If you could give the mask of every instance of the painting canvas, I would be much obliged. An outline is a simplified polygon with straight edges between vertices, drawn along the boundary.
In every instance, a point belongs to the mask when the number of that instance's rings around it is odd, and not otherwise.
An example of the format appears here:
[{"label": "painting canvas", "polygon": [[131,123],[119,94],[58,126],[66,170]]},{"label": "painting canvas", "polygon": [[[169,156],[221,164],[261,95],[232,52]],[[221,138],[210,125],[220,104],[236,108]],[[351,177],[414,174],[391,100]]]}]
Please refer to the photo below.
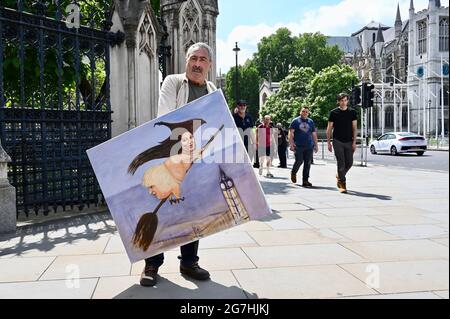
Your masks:
[{"label": "painting canvas", "polygon": [[255,174],[222,92],[219,90],[161,117],[123,134],[88,151],[88,155],[110,211],[129,257],[133,263],[253,220],[259,219],[271,213],[260,184]]}]

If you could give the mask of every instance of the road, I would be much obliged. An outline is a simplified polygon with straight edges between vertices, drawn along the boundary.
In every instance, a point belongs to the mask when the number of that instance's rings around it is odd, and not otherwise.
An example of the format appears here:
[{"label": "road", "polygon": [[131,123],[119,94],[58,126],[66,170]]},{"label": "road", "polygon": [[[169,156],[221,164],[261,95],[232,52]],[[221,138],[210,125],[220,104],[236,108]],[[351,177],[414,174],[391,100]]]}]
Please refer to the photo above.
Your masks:
[{"label": "road", "polygon": [[[373,155],[368,151],[368,161],[369,165],[378,165],[405,168],[414,170],[415,169],[435,171],[449,172],[449,152],[441,151],[428,151],[424,156],[420,157],[415,154],[407,154],[395,156],[381,154]],[[361,153],[359,148],[354,157],[356,166],[361,164]],[[325,155],[325,160],[333,160],[333,155],[326,150]],[[321,150],[315,157],[316,159],[321,160],[322,158]]]}]

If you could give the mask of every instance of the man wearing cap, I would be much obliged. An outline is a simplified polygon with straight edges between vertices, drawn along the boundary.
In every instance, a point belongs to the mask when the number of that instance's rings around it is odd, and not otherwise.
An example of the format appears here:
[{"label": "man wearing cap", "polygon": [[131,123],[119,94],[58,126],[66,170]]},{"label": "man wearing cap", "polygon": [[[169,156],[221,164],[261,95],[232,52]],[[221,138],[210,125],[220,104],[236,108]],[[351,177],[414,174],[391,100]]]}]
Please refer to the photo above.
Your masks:
[{"label": "man wearing cap", "polygon": [[249,154],[251,161],[254,154],[254,145],[256,144],[253,129],[254,126],[252,117],[247,113],[247,102],[244,100],[238,100],[236,111],[233,115],[234,120],[237,127],[238,128],[244,143],[246,149]]}]

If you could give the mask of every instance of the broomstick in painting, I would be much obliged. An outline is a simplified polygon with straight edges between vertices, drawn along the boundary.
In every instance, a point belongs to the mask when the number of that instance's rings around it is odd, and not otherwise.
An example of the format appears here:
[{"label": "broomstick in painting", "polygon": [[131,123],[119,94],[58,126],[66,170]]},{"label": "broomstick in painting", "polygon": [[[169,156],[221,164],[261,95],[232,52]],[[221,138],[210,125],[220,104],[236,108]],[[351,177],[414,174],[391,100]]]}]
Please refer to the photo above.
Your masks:
[{"label": "broomstick in painting", "polygon": [[202,149],[198,150],[195,143],[194,132],[207,122],[201,119],[194,119],[185,122],[175,123],[160,122],[155,124],[155,126],[167,126],[171,131],[171,135],[165,140],[158,145],[142,153],[135,158],[130,165],[128,171],[130,174],[134,175],[139,167],[146,163],[154,160],[168,158],[163,164],[152,167],[146,171],[143,177],[143,186],[148,188],[150,194],[154,196],[161,201],[154,211],[143,215],[140,219],[135,231],[133,238],[133,244],[137,247],[147,251],[153,241],[158,225],[158,219],[157,212],[168,200],[172,206],[178,204],[185,200],[181,196],[181,184],[196,160],[201,158],[203,153],[206,149],[214,140],[223,128],[223,125],[218,131],[205,145]]}]

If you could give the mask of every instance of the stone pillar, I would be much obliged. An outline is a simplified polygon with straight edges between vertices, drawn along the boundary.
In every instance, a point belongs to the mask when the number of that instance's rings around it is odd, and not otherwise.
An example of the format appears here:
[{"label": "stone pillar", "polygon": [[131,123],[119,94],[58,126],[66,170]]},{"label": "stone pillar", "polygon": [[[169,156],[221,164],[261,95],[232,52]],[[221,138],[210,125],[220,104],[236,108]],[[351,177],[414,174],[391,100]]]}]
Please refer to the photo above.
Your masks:
[{"label": "stone pillar", "polygon": [[111,31],[115,32],[120,30],[125,33],[125,41],[122,45],[111,48],[111,99],[113,124],[112,128],[114,137],[154,119],[157,115],[160,79],[159,72],[159,46],[162,35],[162,31],[148,0],[130,1],[116,0],[113,16],[113,26]]},{"label": "stone pillar", "polygon": [[7,164],[12,160],[4,150],[0,143],[0,234],[5,233],[14,232],[16,229],[16,195],[14,187],[10,185],[7,176]]}]

